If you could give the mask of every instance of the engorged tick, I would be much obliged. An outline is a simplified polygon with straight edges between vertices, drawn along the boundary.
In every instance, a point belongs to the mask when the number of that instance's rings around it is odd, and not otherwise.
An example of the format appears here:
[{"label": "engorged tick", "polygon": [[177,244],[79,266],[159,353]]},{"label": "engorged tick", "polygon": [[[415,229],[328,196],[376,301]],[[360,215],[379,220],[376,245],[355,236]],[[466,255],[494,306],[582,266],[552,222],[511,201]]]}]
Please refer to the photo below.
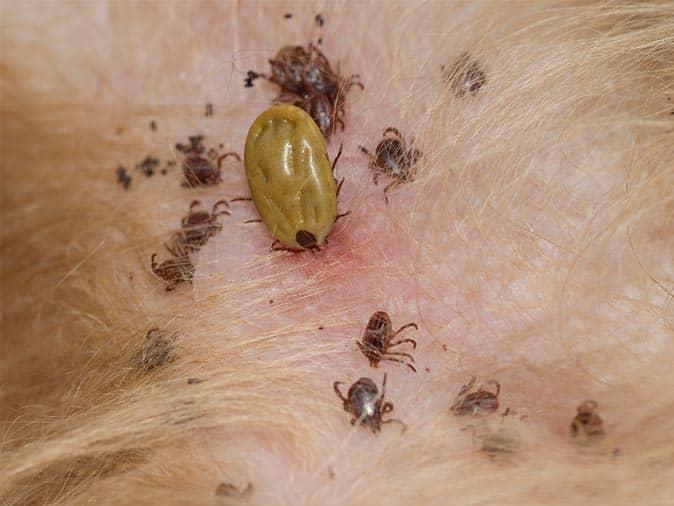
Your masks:
[{"label": "engorged tick", "polygon": [[200,201],[196,200],[191,203],[189,210],[188,215],[182,218],[181,227],[181,231],[174,233],[169,244],[164,245],[173,256],[179,257],[191,252],[197,251],[208,242],[208,240],[222,229],[222,225],[217,222],[217,217],[223,215],[230,215],[229,211],[225,209],[218,209],[222,206],[229,207],[228,203],[225,199],[217,201],[213,206],[210,213],[205,211],[194,211],[195,206],[200,205]]},{"label": "engorged tick", "polygon": [[362,338],[362,342],[357,342],[358,347],[368,359],[371,367],[377,367],[381,360],[391,361],[401,363],[409,367],[412,371],[416,372],[415,366],[405,361],[395,357],[405,357],[414,363],[414,359],[410,354],[401,352],[391,352],[390,349],[404,343],[412,343],[412,349],[416,348],[416,341],[408,338],[399,340],[395,342],[392,341],[397,335],[407,328],[419,329],[416,323],[407,323],[394,332],[393,331],[391,319],[387,313],[383,311],[377,311],[370,317]]},{"label": "engorged tick", "polygon": [[[323,245],[336,220],[342,216],[337,214],[337,198],[340,186],[334,176],[334,169],[341,153],[341,148],[331,165],[328,155],[325,139],[310,116],[303,110],[293,105],[285,104],[269,108],[258,116],[251,126],[247,136],[244,154],[246,174],[253,201],[263,222],[275,239],[272,249],[308,250],[315,251]],[[232,200],[249,200],[244,197]],[[282,242],[282,247],[275,247]]]},{"label": "engorged tick", "polygon": [[151,256],[151,267],[155,275],[163,279],[167,282],[166,291],[172,291],[179,283],[186,282],[191,284],[194,275],[195,269],[188,255],[184,255],[166,260],[160,264],[156,264],[156,253]]},{"label": "engorged tick", "polygon": [[[400,184],[413,181],[416,173],[415,166],[416,162],[423,156],[420,150],[412,148],[408,148],[406,143],[399,130],[393,127],[387,127],[383,133],[383,138],[377,145],[374,155],[362,145],[358,148],[370,158],[369,168],[373,173],[373,182],[377,184],[379,176],[386,175],[394,179],[384,189],[385,202],[388,203],[388,198],[386,194],[393,188]],[[413,138],[409,144],[414,143]],[[393,136],[386,136],[393,133]]]},{"label": "engorged tick", "polygon": [[404,423],[397,419],[393,419],[383,420],[381,416],[394,410],[394,405],[390,402],[384,402],[387,377],[388,375],[384,374],[381,395],[378,397],[378,389],[374,381],[369,378],[362,377],[350,387],[346,397],[341,392],[339,387],[343,382],[334,382],[333,387],[335,392],[343,402],[343,407],[346,412],[351,413],[354,417],[351,421],[351,425],[355,425],[358,422],[369,427],[373,433],[380,431],[382,424],[391,423],[400,423],[403,427],[403,432],[406,427]]},{"label": "engorged tick", "polygon": [[[480,385],[476,391],[472,391],[477,379],[473,376],[469,382],[462,387],[450,409],[456,415],[486,415],[492,413],[498,409],[499,405],[498,396],[500,392],[500,385],[496,380],[491,380],[485,385]],[[485,390],[485,386],[493,385],[495,392]]]}]

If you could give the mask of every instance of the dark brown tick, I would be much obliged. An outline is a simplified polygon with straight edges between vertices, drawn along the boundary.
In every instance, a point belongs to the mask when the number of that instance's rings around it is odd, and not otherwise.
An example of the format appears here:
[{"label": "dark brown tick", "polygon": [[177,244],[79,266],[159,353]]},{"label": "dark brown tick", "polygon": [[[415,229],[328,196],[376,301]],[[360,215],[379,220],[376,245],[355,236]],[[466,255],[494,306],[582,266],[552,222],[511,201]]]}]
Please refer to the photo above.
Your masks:
[{"label": "dark brown tick", "polygon": [[574,418],[570,427],[572,436],[577,437],[579,436],[585,438],[600,436],[604,434],[603,422],[600,416],[596,413],[598,406],[597,402],[592,400],[587,400],[577,407],[577,414]]},{"label": "dark brown tick", "polygon": [[152,328],[145,334],[146,341],[133,360],[139,369],[144,372],[160,367],[171,362],[175,359],[175,350],[174,345],[177,335],[167,335],[158,328]]},{"label": "dark brown tick", "polygon": [[417,344],[415,340],[407,338],[393,342],[394,338],[404,330],[410,328],[418,329],[417,323],[407,323],[394,332],[393,331],[391,319],[387,313],[383,311],[377,311],[370,317],[362,338],[362,342],[356,342],[360,349],[370,362],[371,367],[377,367],[381,360],[397,362],[401,363],[409,367],[412,371],[416,372],[415,366],[405,361],[394,357],[405,357],[414,363],[414,359],[410,354],[401,352],[390,352],[389,350],[394,347],[404,343],[411,343],[414,350]]},{"label": "dark brown tick", "polygon": [[301,46],[283,46],[277,53],[274,58],[269,60],[271,68],[272,74],[269,80],[281,87],[282,93],[290,93],[301,94],[303,87],[303,68],[310,63],[310,54]]},{"label": "dark brown tick", "polygon": [[156,253],[151,256],[151,267],[155,275],[163,279],[167,282],[166,291],[173,291],[177,285],[183,282],[187,282],[191,283],[194,275],[195,269],[188,255],[181,256],[167,260],[158,265],[156,262]]},{"label": "dark brown tick", "polygon": [[374,155],[363,146],[358,148],[370,158],[369,168],[373,173],[373,182],[377,184],[379,176],[386,175],[394,179],[384,189],[385,202],[388,203],[388,198],[386,194],[394,187],[402,183],[413,181],[416,171],[414,166],[423,155],[420,150],[412,148],[408,148],[406,143],[399,130],[393,127],[387,127],[383,133],[383,138],[377,145]]},{"label": "dark brown tick", "polygon": [[208,240],[222,229],[222,225],[217,222],[218,216],[231,214],[225,209],[220,209],[222,206],[229,207],[228,202],[224,199],[218,201],[214,204],[210,213],[206,211],[194,211],[194,208],[200,205],[200,201],[196,200],[191,203],[189,210],[188,215],[182,218],[182,230],[173,234],[169,244],[164,244],[168,251],[175,257],[180,257],[190,252],[197,251],[208,242]]},{"label": "dark brown tick", "polygon": [[[456,97],[460,98],[469,93],[476,95],[481,88],[485,85],[487,80],[486,75],[480,66],[477,60],[473,59],[467,53],[463,53],[446,73],[446,79],[449,84],[451,89]],[[444,72],[445,68],[443,65],[442,69]]]},{"label": "dark brown tick", "polygon": [[353,426],[358,422],[362,425],[366,425],[375,433],[381,430],[381,425],[394,422],[402,424],[404,432],[406,426],[402,421],[395,419],[382,420],[382,415],[393,411],[394,407],[392,403],[388,402],[384,402],[387,377],[388,375],[384,374],[381,395],[378,397],[378,389],[374,381],[369,378],[362,377],[350,387],[346,398],[341,392],[339,386],[344,383],[338,381],[333,384],[334,391],[343,402],[344,410],[355,417],[350,421]]},{"label": "dark brown tick", "polygon": [[216,163],[206,157],[202,156],[206,148],[202,143],[204,137],[200,135],[190,136],[188,145],[178,143],[175,148],[186,156],[182,166],[185,180],[184,179],[183,186],[187,187],[217,185],[221,179],[221,172],[222,162],[227,158],[231,156],[241,161],[240,156],[234,152],[229,152],[219,156],[215,153],[210,152],[212,158],[217,158]]},{"label": "dark brown tick", "polygon": [[[462,387],[450,409],[455,415],[486,415],[496,411],[499,406],[498,396],[500,392],[500,385],[496,380],[491,380],[485,385],[480,385],[475,392],[473,389],[477,380],[473,376],[470,381]],[[490,385],[494,387],[494,392],[484,389]]]},{"label": "dark brown tick", "polygon": [[315,121],[326,139],[333,133],[338,124],[344,129],[345,96],[354,85],[364,89],[363,84],[359,80],[359,76],[354,74],[347,78],[343,78],[340,74],[338,65],[337,71],[333,70],[328,59],[317,47],[310,43],[306,49],[301,46],[283,46],[273,59],[269,60],[273,75],[268,79],[281,87],[281,93],[275,102],[291,102],[296,106],[305,110]]}]

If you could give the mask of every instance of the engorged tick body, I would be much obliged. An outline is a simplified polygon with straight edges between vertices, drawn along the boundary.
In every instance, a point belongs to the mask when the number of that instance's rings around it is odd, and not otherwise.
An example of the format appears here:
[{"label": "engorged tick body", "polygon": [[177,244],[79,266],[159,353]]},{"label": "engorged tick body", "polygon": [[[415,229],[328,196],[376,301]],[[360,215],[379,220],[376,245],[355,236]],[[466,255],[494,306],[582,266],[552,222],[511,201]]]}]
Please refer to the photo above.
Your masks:
[{"label": "engorged tick body", "polygon": [[284,104],[271,107],[258,116],[249,129],[244,152],[244,164],[252,198],[262,220],[274,238],[290,249],[296,250],[317,249],[324,243],[337,217],[337,185],[333,174],[334,164],[330,163],[324,138],[316,124],[308,114],[296,106]]}]

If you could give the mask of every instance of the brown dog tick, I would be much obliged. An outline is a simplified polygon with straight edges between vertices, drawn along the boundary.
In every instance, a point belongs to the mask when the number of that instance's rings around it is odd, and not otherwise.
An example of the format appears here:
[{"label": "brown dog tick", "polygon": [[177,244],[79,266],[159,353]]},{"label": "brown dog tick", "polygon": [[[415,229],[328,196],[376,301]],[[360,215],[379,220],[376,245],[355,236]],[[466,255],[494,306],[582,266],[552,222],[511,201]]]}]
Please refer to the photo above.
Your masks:
[{"label": "brown dog tick", "polygon": [[269,60],[272,72],[270,81],[280,86],[281,94],[275,101],[280,102],[292,101],[294,105],[303,109],[314,119],[326,140],[332,134],[339,123],[344,128],[343,118],[345,107],[345,96],[352,86],[364,87],[355,74],[346,79],[341,76],[338,69],[334,71],[325,55],[315,46],[310,43],[307,49],[301,46],[283,46],[273,59]]},{"label": "brown dog tick", "polygon": [[[485,385],[480,385],[476,391],[472,391],[476,381],[476,377],[472,377],[468,384],[463,385],[450,409],[455,415],[487,415],[497,410],[499,406],[498,396],[500,392],[500,385],[497,381],[491,380]],[[495,392],[485,390],[485,386],[493,385]]]},{"label": "brown dog tick", "polygon": [[222,229],[222,225],[217,222],[217,217],[223,215],[230,215],[229,211],[225,209],[218,209],[222,206],[229,207],[228,201],[224,200],[218,201],[214,204],[210,213],[205,211],[194,211],[195,206],[200,205],[200,201],[196,200],[191,203],[187,217],[183,217],[181,224],[182,230],[173,234],[170,243],[165,245],[168,251],[176,257],[180,257],[190,252],[197,251],[208,242],[208,240]]},{"label": "brown dog tick", "polygon": [[[310,54],[301,46],[283,46],[277,53],[274,58],[269,60],[271,68],[272,74],[269,80],[281,87],[282,93],[291,93],[300,94],[303,88],[303,68],[310,63]],[[258,75],[265,77],[262,73]]]},{"label": "brown dog tick", "polygon": [[137,354],[134,359],[137,368],[144,372],[157,368],[172,362],[175,358],[175,350],[174,345],[177,335],[173,335],[167,336],[164,332],[157,328],[152,328],[145,334],[146,341],[143,347]]},{"label": "brown dog tick", "polygon": [[587,400],[577,407],[577,414],[574,418],[570,427],[572,436],[576,437],[579,436],[586,438],[600,436],[604,434],[603,423],[602,419],[596,412],[598,405],[594,400]]},{"label": "brown dog tick", "polygon": [[179,283],[186,282],[192,283],[195,269],[188,255],[179,256],[165,261],[160,264],[156,264],[156,253],[151,256],[151,267],[155,275],[163,279],[167,282],[166,291],[172,291]]},{"label": "brown dog tick", "polygon": [[371,367],[377,367],[379,362],[383,360],[398,362],[408,366],[412,371],[416,372],[415,367],[406,361],[396,358],[394,356],[406,357],[413,363],[414,359],[409,353],[395,352],[388,351],[394,347],[404,343],[411,343],[414,350],[416,347],[416,341],[412,339],[403,339],[393,342],[394,338],[404,330],[411,327],[418,330],[416,323],[407,323],[394,332],[393,331],[391,319],[387,313],[383,311],[377,311],[370,317],[362,338],[362,342],[357,342],[358,347],[369,360]]},{"label": "brown dog tick", "polygon": [[[477,60],[470,57],[467,53],[463,53],[446,73],[446,80],[449,84],[451,89],[456,97],[460,98],[464,96],[468,93],[475,95],[486,83],[486,74],[481,68]],[[446,70],[443,65],[442,70]]]},{"label": "brown dog tick", "polygon": [[217,157],[217,152],[209,152],[209,158],[218,158],[216,164],[210,159],[206,157],[202,156],[206,149],[202,142],[204,136],[198,135],[189,137],[189,145],[177,143],[175,148],[186,156],[182,164],[184,179],[183,186],[190,187],[215,185],[219,183],[221,179],[221,170],[222,162],[227,158],[231,156],[241,161],[240,156],[234,152],[229,152]]},{"label": "brown dog tick", "polygon": [[378,397],[378,389],[376,385],[370,378],[362,377],[350,387],[346,398],[341,392],[339,386],[344,383],[338,381],[333,384],[334,391],[343,402],[344,410],[354,416],[350,423],[354,425],[358,422],[369,427],[375,433],[381,430],[381,424],[396,422],[406,427],[402,421],[395,419],[382,420],[382,415],[393,411],[394,407],[392,403],[388,402],[384,402],[387,377],[388,375],[384,374],[381,395]]},{"label": "brown dog tick", "polygon": [[[386,186],[384,190],[385,201],[388,203],[387,192],[396,186],[402,183],[413,181],[415,174],[415,164],[423,155],[418,149],[408,148],[406,143],[399,130],[393,127],[387,127],[383,133],[383,138],[377,145],[374,156],[364,147],[359,145],[359,149],[370,158],[369,168],[373,173],[373,182],[377,184],[378,176],[385,175],[392,177],[393,181]],[[393,135],[387,137],[388,133]]]}]

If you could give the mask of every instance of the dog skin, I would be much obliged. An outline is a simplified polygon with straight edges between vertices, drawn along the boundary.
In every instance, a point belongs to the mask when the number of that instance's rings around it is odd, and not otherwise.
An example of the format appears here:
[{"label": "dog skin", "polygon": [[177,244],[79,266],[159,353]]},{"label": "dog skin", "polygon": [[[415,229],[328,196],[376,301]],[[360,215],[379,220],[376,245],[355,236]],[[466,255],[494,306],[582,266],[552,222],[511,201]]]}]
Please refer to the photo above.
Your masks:
[{"label": "dog skin", "polygon": [[[672,72],[674,12],[669,5],[517,3],[358,2],[281,4],[257,2],[102,3],[7,4],[2,7],[2,358],[3,498],[9,504],[221,504],[241,502],[252,504],[658,504],[672,498],[672,415],[674,188]],[[268,74],[269,62],[282,46],[316,44],[343,77],[358,74],[365,90],[353,86],[344,97],[344,129],[337,128],[327,145],[330,159],[344,146],[334,176],[345,179],[337,209],[351,213],[335,223],[326,246],[317,252],[269,251],[273,238],[261,223],[251,201],[232,202],[219,230],[192,256],[194,278],[169,292],[150,269],[150,257],[171,258],[163,247],[195,199],[205,206],[250,196],[243,165],[233,157],[223,163],[219,184],[184,188],[177,142],[202,134],[206,148],[242,153],[250,122],[279,98],[280,87],[261,76],[247,85],[248,70]],[[388,312],[394,329],[413,321],[419,329],[404,332],[418,344],[411,352],[417,372],[389,360],[372,367],[357,345],[373,312]],[[377,434],[355,422],[333,390],[335,380],[348,386],[367,376],[380,388],[385,372],[390,415],[406,425],[385,424]],[[399,129],[408,149],[420,150],[413,178],[383,192],[392,179],[383,174],[375,186],[369,159],[358,147],[374,152],[386,127]],[[484,413],[457,415],[449,409],[474,375],[477,388],[500,385]],[[136,366],[154,327],[170,336],[155,367]],[[581,439],[569,430],[580,404],[592,400],[594,429]],[[161,161],[151,178],[131,169],[127,189],[117,181],[116,168],[133,166],[148,155]]]}]

